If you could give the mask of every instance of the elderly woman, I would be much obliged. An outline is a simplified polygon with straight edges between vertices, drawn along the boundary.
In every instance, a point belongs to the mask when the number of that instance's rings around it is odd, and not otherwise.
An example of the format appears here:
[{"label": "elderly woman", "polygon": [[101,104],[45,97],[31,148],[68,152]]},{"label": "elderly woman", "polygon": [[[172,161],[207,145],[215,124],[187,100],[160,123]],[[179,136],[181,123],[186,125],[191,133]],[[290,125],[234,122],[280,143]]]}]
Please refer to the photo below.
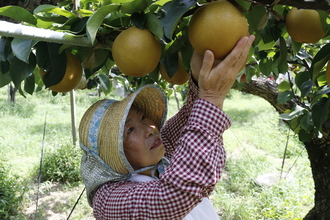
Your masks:
[{"label": "elderly woman", "polygon": [[246,60],[249,49],[254,39],[253,35],[242,38],[233,50],[223,61],[215,63],[214,56],[211,51],[206,51],[204,56],[194,53],[191,60],[191,78],[189,82],[189,93],[185,104],[175,116],[168,120],[163,127],[167,110],[167,100],[162,90],[154,85],[144,86],[121,101],[111,100],[101,100],[92,105],[86,112],[81,121],[79,131],[81,147],[84,152],[81,164],[81,173],[86,187],[89,204],[93,207],[95,219],[164,219],[168,220],[183,219],[220,219],[208,199],[220,177],[225,164],[226,156],[221,134],[230,126],[230,118],[222,111],[224,101],[240,70]]}]

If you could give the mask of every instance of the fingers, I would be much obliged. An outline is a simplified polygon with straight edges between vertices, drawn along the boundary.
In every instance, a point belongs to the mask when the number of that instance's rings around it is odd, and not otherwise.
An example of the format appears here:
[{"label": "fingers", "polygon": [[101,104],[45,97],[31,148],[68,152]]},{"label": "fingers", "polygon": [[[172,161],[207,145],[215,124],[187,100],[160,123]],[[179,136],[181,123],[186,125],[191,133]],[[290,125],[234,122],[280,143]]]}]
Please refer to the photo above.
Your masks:
[{"label": "fingers", "polygon": [[200,72],[200,76],[207,77],[207,76],[210,72],[212,69],[214,61],[214,55],[210,50],[206,50],[204,54],[204,57],[202,65]]},{"label": "fingers", "polygon": [[249,36],[246,36],[240,39],[240,40],[236,45],[235,47],[228,56],[224,59],[223,64],[224,66],[231,67],[235,66],[236,67],[239,69],[246,61],[250,48],[255,38],[254,34]]}]

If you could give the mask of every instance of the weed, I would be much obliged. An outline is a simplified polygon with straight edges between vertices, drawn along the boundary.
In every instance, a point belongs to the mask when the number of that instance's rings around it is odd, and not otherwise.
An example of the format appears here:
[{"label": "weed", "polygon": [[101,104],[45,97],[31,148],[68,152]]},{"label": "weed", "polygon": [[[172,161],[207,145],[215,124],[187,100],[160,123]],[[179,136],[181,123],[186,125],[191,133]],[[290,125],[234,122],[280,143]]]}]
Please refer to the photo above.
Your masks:
[{"label": "weed", "polygon": [[35,112],[35,106],[30,103],[22,103],[24,104],[16,103],[7,103],[6,101],[2,101],[4,102],[0,104],[0,118],[8,115],[25,118],[31,118]]},{"label": "weed", "polygon": [[[61,145],[57,148],[45,152],[42,162],[41,175],[41,181],[43,182],[48,181],[52,181],[64,183],[72,183],[76,182],[81,181],[80,172],[80,168],[81,152],[79,148],[75,146],[67,144],[68,145]],[[39,165],[35,169],[35,173],[39,172]]]},{"label": "weed", "polygon": [[10,167],[4,163],[0,161],[0,219],[10,219],[11,216],[17,215],[22,203],[26,189],[20,177],[16,175],[13,175],[10,171]]}]

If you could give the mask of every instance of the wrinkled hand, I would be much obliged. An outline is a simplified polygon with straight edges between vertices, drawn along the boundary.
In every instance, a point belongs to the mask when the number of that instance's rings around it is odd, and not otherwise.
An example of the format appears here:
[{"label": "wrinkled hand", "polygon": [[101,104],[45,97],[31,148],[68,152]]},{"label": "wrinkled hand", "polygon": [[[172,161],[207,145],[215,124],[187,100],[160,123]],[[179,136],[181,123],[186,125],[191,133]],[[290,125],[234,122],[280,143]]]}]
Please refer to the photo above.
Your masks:
[{"label": "wrinkled hand", "polygon": [[[202,67],[204,56],[198,53],[194,50],[192,57],[190,61],[190,65],[192,74],[192,77],[195,83],[198,85],[198,80],[200,72],[200,71]],[[214,60],[213,67],[214,67],[220,63],[222,61],[220,60]]]},{"label": "wrinkled hand", "polygon": [[[236,79],[239,71],[246,61],[248,54],[250,48],[255,38],[253,35],[250,35],[242,38],[231,52],[222,62],[216,63],[214,59],[214,54],[209,50],[206,51],[203,58],[203,61],[197,57],[198,55],[194,54],[192,58],[192,66],[192,75],[194,79],[198,84],[200,90],[199,97],[208,101],[215,105],[221,109],[223,108],[223,103],[228,93]],[[199,66],[201,66],[199,73],[198,72]]]}]

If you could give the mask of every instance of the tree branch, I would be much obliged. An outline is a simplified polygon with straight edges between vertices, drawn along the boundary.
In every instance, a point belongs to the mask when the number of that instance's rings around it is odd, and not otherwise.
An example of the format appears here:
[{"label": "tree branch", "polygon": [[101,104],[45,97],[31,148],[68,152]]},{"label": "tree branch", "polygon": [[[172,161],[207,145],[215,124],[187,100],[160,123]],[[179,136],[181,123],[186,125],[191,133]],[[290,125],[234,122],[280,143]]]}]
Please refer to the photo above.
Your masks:
[{"label": "tree branch", "polygon": [[92,44],[87,37],[78,37],[70,34],[47,29],[38,28],[30,26],[20,25],[22,24],[16,24],[4,21],[0,21],[0,36],[12,37],[42,41],[44,41],[63,44],[80,46],[85,47],[92,47],[96,46],[97,42]]},{"label": "tree branch", "polygon": [[[279,104],[277,101],[277,97],[279,93],[276,82],[273,80],[266,78],[260,77],[256,79],[254,79],[249,82],[244,83],[243,88],[240,90],[243,92],[258,96],[269,102],[276,110],[276,111],[280,113],[284,113],[285,110],[290,109],[296,104],[293,99],[289,103]],[[238,89],[237,86],[233,86],[234,89]]]}]

